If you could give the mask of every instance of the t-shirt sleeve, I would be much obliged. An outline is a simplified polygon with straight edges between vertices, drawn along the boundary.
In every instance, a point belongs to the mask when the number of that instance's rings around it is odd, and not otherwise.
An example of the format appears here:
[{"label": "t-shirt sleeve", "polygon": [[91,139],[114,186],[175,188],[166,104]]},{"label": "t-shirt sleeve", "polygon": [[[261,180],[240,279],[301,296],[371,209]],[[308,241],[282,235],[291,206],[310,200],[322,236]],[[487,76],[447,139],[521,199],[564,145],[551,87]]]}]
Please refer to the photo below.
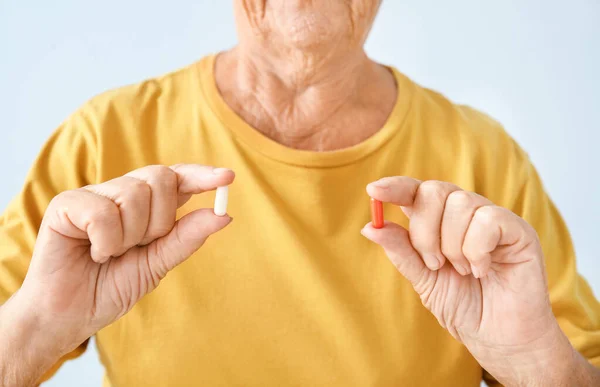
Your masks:
[{"label": "t-shirt sleeve", "polygon": [[[550,297],[553,312],[563,330],[576,350],[595,366],[600,368],[600,304],[595,297],[591,288],[582,275],[577,272],[575,251],[568,229],[558,210],[546,192],[538,173],[525,152],[502,130],[501,134],[495,138],[492,147],[485,150],[487,160],[482,164],[486,165],[479,179],[482,194],[498,204],[509,209],[523,218],[536,229],[544,252]],[[489,385],[498,385],[489,374],[484,372],[484,378]]]},{"label": "t-shirt sleeve", "polygon": [[[53,197],[63,191],[80,187],[93,183],[95,178],[95,141],[91,124],[84,107],[74,114],[57,129],[44,145],[29,172],[20,193],[12,200],[0,217],[0,305],[5,302],[20,288],[28,269],[39,227],[46,208]],[[49,379],[67,359],[75,358],[84,352],[87,342],[65,357],[47,372],[42,381]]]},{"label": "t-shirt sleeve", "polygon": [[561,327],[575,348],[596,367],[600,367],[600,304],[594,295],[591,288],[582,275],[577,272],[575,252],[568,230],[562,218],[554,204],[545,192],[537,172],[531,164],[527,163],[527,180],[513,210],[534,226],[539,236],[546,259],[546,268],[548,275],[550,298],[553,311]]}]

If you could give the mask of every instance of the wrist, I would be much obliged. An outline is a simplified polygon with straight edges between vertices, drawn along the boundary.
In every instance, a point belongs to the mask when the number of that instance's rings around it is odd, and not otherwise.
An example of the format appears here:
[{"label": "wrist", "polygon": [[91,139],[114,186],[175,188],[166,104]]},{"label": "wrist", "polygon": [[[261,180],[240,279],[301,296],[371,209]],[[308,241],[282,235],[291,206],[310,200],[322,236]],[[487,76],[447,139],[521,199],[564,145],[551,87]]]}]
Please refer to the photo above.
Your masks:
[{"label": "wrist", "polygon": [[19,385],[34,385],[42,375],[64,355],[69,351],[69,345],[57,335],[57,330],[50,327],[36,311],[34,306],[18,290],[7,302],[0,307],[0,385],[6,386]]},{"label": "wrist", "polygon": [[478,351],[485,354],[482,359],[477,359],[481,365],[501,383],[507,386],[562,386],[573,385],[573,373],[577,370],[582,369],[587,362],[578,354],[560,328],[556,320],[553,320],[545,334],[534,341],[517,346],[489,348]]},{"label": "wrist", "polygon": [[519,361],[524,361],[527,366],[522,369],[517,378],[511,377],[507,378],[507,385],[524,386],[563,386],[574,385],[569,382],[574,371],[578,365],[577,361],[579,356],[576,350],[573,348],[568,339],[560,329],[557,323],[557,331],[554,336],[548,338],[548,342],[540,346],[536,352],[526,352],[515,358]]},{"label": "wrist", "polygon": [[570,343],[566,336],[561,331],[562,337],[561,343],[553,347],[547,357],[535,367],[530,369],[531,372],[523,373],[521,378],[506,383],[507,386],[579,386],[583,387],[600,385],[600,371],[587,361]]}]

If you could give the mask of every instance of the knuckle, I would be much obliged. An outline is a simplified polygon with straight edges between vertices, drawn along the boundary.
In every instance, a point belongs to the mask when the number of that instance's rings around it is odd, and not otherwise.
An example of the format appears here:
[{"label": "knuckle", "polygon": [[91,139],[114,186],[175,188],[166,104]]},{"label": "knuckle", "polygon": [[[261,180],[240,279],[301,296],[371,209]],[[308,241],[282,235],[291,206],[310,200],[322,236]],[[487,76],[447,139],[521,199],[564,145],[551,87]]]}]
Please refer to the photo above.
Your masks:
[{"label": "knuckle", "polygon": [[424,194],[434,195],[438,194],[442,192],[443,183],[439,181],[433,180],[428,180],[426,181],[425,181],[420,184],[419,191]]},{"label": "knuckle", "polygon": [[63,191],[57,195],[52,198],[48,206],[50,208],[54,208],[59,207],[64,205],[70,201],[74,193],[74,191]]},{"label": "knuckle", "polygon": [[99,202],[94,205],[90,210],[90,216],[89,214],[90,221],[100,223],[107,223],[108,225],[112,225],[120,220],[120,213],[118,208],[115,203],[107,199]]},{"label": "knuckle", "polygon": [[161,165],[150,166],[150,173],[152,177],[152,180],[164,185],[169,186],[177,186],[177,174],[171,168]]},{"label": "knuckle", "polygon": [[476,199],[474,195],[470,192],[460,190],[449,193],[447,201],[451,207],[462,208],[469,208],[474,206]]},{"label": "knuckle", "polygon": [[82,188],[78,189],[64,191],[58,194],[50,200],[45,212],[45,216],[52,211],[68,211],[70,206],[79,201],[85,199],[85,195],[87,195],[87,191]]},{"label": "knuckle", "polygon": [[424,182],[419,186],[418,193],[424,200],[428,204],[432,204],[432,202],[437,204],[441,204],[445,203],[447,197],[450,190],[449,184],[438,181],[430,180]]},{"label": "knuckle", "polygon": [[528,241],[533,242],[539,243],[539,236],[536,229],[529,223],[524,219],[518,215],[508,210],[507,211],[509,216],[514,218],[516,220],[515,224],[519,227],[520,240]]},{"label": "knuckle", "polygon": [[134,199],[139,199],[148,197],[150,194],[150,188],[147,183],[141,180],[134,178],[133,177],[127,187],[127,195]]},{"label": "knuckle", "polygon": [[501,207],[493,206],[484,206],[477,209],[474,215],[475,220],[480,224],[484,225],[492,225],[497,223],[504,213],[503,209]]}]

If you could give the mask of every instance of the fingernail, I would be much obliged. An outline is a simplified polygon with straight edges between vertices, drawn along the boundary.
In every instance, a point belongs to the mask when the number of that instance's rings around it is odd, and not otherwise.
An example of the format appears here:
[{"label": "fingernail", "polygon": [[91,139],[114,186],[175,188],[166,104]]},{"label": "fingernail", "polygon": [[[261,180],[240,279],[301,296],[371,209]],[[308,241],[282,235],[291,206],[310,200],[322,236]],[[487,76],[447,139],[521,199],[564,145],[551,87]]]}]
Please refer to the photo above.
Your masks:
[{"label": "fingernail", "polygon": [[455,264],[454,267],[457,272],[461,275],[464,276],[468,274],[469,272],[468,268],[460,264]]},{"label": "fingernail", "polygon": [[473,265],[471,265],[471,270],[475,278],[480,278],[481,273],[477,267]]},{"label": "fingernail", "polygon": [[228,171],[230,171],[230,169],[226,168],[214,168],[212,172],[217,175],[224,173]]},{"label": "fingernail", "polygon": [[372,183],[371,184],[371,185],[376,187],[385,189],[389,187],[389,183],[386,178],[383,178],[379,180]]},{"label": "fingernail", "polygon": [[441,267],[440,262],[436,256],[431,254],[427,254],[423,256],[425,263],[430,270],[437,270]]}]

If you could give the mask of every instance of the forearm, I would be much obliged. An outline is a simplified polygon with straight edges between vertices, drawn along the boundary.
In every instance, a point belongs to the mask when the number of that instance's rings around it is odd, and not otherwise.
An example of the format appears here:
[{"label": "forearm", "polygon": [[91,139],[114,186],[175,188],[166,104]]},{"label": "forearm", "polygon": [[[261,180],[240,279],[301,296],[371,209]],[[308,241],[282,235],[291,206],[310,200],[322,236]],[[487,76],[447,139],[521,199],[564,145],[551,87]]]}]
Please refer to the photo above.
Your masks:
[{"label": "forearm", "polygon": [[5,387],[20,386],[34,386],[48,369],[60,359],[64,351],[59,348],[62,347],[53,341],[57,340],[51,332],[45,332],[41,329],[43,325],[32,309],[24,305],[16,294],[0,307],[0,385]]}]

